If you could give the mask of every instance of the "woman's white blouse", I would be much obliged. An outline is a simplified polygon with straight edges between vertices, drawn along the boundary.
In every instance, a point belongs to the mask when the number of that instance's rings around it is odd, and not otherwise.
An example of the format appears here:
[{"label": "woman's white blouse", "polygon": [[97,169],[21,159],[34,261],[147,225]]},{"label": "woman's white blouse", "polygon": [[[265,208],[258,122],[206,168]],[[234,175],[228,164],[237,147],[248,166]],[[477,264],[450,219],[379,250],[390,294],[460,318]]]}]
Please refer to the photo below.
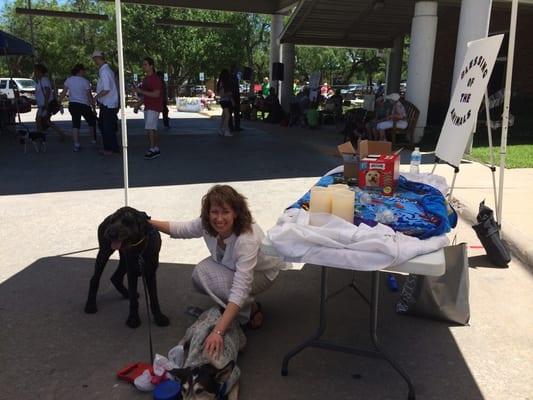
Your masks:
[{"label": "woman's white blouse", "polygon": [[199,238],[203,237],[214,261],[219,263],[232,270],[235,271],[234,278],[228,301],[242,307],[249,296],[252,289],[254,271],[264,271],[265,275],[272,281],[277,277],[280,269],[284,267],[285,263],[278,258],[265,255],[260,251],[261,242],[265,235],[261,229],[257,224],[252,224],[252,232],[245,232],[238,236],[234,234],[224,240],[226,247],[222,260],[217,260],[217,237],[211,235],[203,229],[201,218],[186,222],[170,222],[170,233],[171,237],[180,239]]}]

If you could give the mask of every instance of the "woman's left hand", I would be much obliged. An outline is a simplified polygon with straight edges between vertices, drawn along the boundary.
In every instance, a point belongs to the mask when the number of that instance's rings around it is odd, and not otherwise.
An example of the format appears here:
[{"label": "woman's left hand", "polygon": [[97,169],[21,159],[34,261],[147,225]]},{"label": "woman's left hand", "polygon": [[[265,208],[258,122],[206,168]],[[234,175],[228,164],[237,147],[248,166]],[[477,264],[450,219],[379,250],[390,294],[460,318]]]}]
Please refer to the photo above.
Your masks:
[{"label": "woman's left hand", "polygon": [[204,350],[210,357],[214,359],[218,359],[223,349],[224,343],[224,338],[220,335],[212,331],[211,333],[206,339],[204,343]]}]

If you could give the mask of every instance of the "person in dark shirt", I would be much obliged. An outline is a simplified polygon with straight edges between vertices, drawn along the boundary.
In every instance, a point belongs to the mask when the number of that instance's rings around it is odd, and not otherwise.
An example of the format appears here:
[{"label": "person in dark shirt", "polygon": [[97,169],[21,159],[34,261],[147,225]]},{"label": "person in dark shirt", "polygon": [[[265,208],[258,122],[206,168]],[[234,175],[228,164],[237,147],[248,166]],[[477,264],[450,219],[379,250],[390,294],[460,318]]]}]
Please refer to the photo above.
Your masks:
[{"label": "person in dark shirt", "polygon": [[231,83],[231,87],[233,102],[230,108],[230,114],[229,127],[231,131],[241,131],[242,129],[240,126],[241,115],[240,110],[240,86],[238,73],[236,65],[232,65],[230,72]]}]

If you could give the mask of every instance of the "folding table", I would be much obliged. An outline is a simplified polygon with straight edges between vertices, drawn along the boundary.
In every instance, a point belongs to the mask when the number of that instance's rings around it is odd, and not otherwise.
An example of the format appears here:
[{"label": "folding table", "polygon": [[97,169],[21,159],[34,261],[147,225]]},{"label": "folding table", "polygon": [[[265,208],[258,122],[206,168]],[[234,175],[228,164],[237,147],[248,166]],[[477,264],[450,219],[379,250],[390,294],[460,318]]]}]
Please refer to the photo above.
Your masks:
[{"label": "folding table", "polygon": [[[321,265],[320,305],[319,312],[319,325],[317,330],[306,340],[291,350],[285,355],[282,363],[281,374],[285,377],[288,373],[288,365],[290,360],[305,348],[312,347],[341,352],[367,357],[382,359],[388,362],[402,377],[408,385],[408,400],[415,400],[415,388],[407,372],[383,350],[379,342],[377,332],[379,300],[379,284],[380,272],[394,272],[433,276],[442,276],[445,272],[445,262],[444,253],[442,249],[434,252],[415,257],[403,264],[387,268],[381,271],[368,271],[371,275],[371,288],[370,299],[365,296],[352,281],[350,285],[367,303],[370,308],[370,336],[375,350],[364,349],[336,343],[331,341],[321,339],[326,329],[326,304],[328,299],[334,296],[338,292],[328,296],[327,286],[328,274],[328,268],[338,268],[333,266]],[[265,254],[278,255],[269,239],[265,238],[262,244],[262,250]],[[352,269],[357,272],[357,266]],[[295,262],[298,260],[290,260]]]}]

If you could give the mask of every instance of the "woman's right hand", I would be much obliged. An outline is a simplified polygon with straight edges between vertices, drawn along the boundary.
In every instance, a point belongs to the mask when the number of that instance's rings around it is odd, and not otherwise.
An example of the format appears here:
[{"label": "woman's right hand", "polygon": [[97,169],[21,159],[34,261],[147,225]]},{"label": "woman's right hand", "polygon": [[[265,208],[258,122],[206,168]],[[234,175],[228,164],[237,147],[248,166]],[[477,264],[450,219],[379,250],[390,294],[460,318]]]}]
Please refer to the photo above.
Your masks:
[{"label": "woman's right hand", "polygon": [[168,221],[159,221],[151,219],[148,220],[148,221],[155,229],[159,231],[167,234],[170,235],[170,225]]}]

